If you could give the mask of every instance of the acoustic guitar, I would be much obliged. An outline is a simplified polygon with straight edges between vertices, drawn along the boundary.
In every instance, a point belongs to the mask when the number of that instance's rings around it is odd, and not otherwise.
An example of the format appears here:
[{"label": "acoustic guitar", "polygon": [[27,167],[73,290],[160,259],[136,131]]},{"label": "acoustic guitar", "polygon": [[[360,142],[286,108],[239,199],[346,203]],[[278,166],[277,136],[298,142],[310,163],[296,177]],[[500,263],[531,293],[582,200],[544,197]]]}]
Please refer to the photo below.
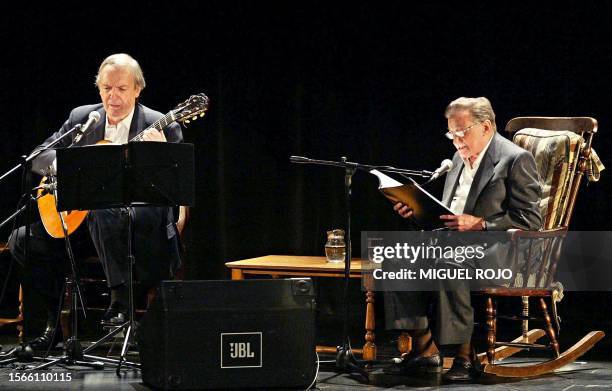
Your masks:
[{"label": "acoustic guitar", "polygon": [[[68,235],[72,234],[81,224],[85,219],[88,213],[86,210],[78,210],[58,212],[56,205],[56,196],[55,192],[44,194],[45,190],[41,187],[37,195],[37,204],[43,225],[47,233],[54,238],[64,238],[64,232],[59,214],[60,212],[66,225],[66,231]],[[205,94],[202,93],[192,96],[178,105],[167,113],[161,118],[129,140],[129,142],[139,141],[143,141],[144,134],[147,130],[154,129],[160,132],[171,123],[175,121],[177,122],[188,123],[204,115],[208,108],[209,100]],[[46,176],[41,179],[41,186],[49,184],[56,179]],[[109,143],[107,140],[102,140],[96,144],[102,144]]]}]

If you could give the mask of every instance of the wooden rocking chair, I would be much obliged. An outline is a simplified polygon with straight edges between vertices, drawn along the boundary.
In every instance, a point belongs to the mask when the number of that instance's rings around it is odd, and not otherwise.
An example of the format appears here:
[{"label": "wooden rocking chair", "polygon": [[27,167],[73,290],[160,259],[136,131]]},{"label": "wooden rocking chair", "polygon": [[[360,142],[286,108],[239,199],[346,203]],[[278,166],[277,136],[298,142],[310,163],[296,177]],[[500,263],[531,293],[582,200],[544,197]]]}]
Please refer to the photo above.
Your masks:
[{"label": "wooden rocking chair", "polygon": [[[513,142],[531,152],[535,158],[542,183],[542,198],[540,205],[544,228],[539,232],[515,230],[509,231],[512,245],[516,246],[515,257],[520,253],[526,257],[525,265],[517,275],[513,284],[508,287],[486,287],[478,292],[485,295],[486,309],[487,352],[477,355],[484,372],[503,377],[532,377],[551,372],[575,360],[586,352],[605,335],[603,331],[592,331],[566,351],[560,353],[557,338],[559,327],[555,304],[563,297],[563,287],[554,278],[562,243],[568,229],[581,181],[585,173],[589,181],[597,181],[603,166],[592,148],[592,139],[597,130],[597,120],[589,117],[517,117],[507,123],[506,132],[514,133]],[[496,323],[498,317],[522,322],[522,335],[511,342],[500,342],[496,340]],[[523,349],[552,349],[553,357],[547,361],[516,364],[502,361]],[[520,316],[497,316],[496,300],[502,297],[521,298],[523,306]],[[529,316],[529,301],[532,297],[538,299],[546,329],[529,329],[529,321],[537,319]],[[535,344],[543,335],[548,335],[549,344]],[[552,320],[546,302],[548,298],[553,310]]]}]

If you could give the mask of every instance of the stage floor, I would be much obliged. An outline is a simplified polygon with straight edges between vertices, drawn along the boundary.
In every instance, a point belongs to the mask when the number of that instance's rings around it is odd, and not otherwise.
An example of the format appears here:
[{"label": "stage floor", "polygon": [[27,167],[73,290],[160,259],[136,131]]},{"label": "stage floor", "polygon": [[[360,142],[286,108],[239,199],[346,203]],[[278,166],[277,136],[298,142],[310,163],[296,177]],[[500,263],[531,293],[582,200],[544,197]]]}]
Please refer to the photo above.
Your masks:
[{"label": "stage floor", "polygon": [[[320,356],[321,362],[316,384],[312,389],[329,390],[364,389],[362,390],[405,389],[416,387],[427,388],[451,388],[455,390],[469,390],[480,389],[507,390],[511,389],[548,390],[553,389],[564,390],[576,388],[605,388],[612,387],[612,362],[602,361],[578,361],[561,369],[554,374],[534,379],[505,380],[493,377],[483,377],[471,384],[444,384],[438,374],[421,377],[392,376],[383,373],[381,367],[375,366],[369,373],[369,384],[357,375],[345,373],[336,369],[332,356]],[[74,366],[61,367],[57,365],[45,371],[40,371],[39,381],[17,381],[17,374],[23,374],[23,362],[0,368],[0,389],[21,390],[64,390],[68,389],[91,390],[149,390],[150,388],[143,384],[138,370],[126,369],[122,371],[122,378],[117,377],[113,368],[97,369]],[[0,341],[5,351],[15,345],[15,337],[8,335],[0,335]],[[382,358],[389,357],[391,347],[381,346]],[[138,361],[137,353],[133,353],[127,358],[132,361]],[[104,350],[99,350],[93,354],[101,355],[108,350],[108,344]],[[42,374],[48,378],[56,381],[43,381]],[[120,350],[120,346],[113,347],[115,354]],[[526,361],[525,357],[516,360]]]}]

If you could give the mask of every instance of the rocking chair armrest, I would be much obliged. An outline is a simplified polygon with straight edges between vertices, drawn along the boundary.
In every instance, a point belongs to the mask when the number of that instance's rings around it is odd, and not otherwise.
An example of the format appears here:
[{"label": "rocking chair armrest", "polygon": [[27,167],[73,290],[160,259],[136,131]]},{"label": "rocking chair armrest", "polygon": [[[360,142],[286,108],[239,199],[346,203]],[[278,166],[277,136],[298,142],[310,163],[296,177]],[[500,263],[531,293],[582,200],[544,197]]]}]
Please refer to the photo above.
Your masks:
[{"label": "rocking chair armrest", "polygon": [[521,238],[541,239],[559,237],[565,237],[568,231],[567,227],[561,227],[557,228],[539,231],[526,231],[519,229],[510,229],[506,231],[510,235],[512,242]]}]

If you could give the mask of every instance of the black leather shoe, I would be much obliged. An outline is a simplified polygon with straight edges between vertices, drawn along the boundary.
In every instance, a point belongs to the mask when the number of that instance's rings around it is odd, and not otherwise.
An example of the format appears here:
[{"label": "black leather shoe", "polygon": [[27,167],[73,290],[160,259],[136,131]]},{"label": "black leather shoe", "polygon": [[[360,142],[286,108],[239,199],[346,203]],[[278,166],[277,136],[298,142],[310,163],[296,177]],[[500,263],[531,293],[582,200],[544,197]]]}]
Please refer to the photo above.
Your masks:
[{"label": "black leather shoe", "polygon": [[453,362],[452,367],[443,376],[443,380],[450,382],[469,382],[473,380],[477,376],[477,372],[474,366],[470,360],[462,357],[456,357]]},{"label": "black leather shoe", "polygon": [[440,373],[442,370],[443,360],[441,354],[435,354],[431,356],[414,356],[403,359],[401,363],[392,365],[392,366],[384,369],[383,372],[388,374],[399,375],[405,375],[417,373]]},{"label": "black leather shoe", "polygon": [[48,325],[44,331],[41,335],[28,342],[28,345],[35,351],[47,351],[51,346],[51,349],[55,348],[61,342],[63,337],[61,330]]},{"label": "black leather shoe", "polygon": [[126,306],[119,302],[113,302],[106,311],[102,318],[102,323],[105,324],[119,325],[124,323],[127,318],[126,313],[127,315],[127,310]]}]

